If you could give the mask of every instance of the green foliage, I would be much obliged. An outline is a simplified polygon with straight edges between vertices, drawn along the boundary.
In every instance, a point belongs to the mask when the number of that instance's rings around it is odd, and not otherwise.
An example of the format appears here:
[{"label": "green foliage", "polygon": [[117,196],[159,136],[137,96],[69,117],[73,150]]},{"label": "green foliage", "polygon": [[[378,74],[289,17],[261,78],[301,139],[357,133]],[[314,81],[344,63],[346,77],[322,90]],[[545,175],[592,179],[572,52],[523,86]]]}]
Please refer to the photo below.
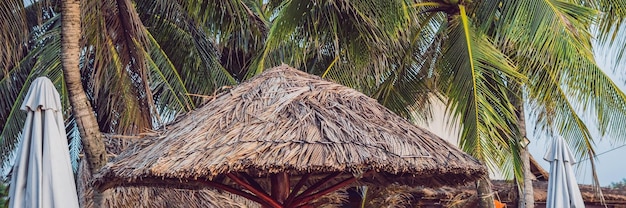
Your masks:
[{"label": "green foliage", "polygon": [[[449,109],[462,123],[461,147],[470,154],[504,170],[516,170],[515,175],[520,177],[520,171],[517,140],[521,139],[518,129],[513,100],[521,100],[530,106],[531,117],[528,122],[537,124],[536,134],[563,135],[574,148],[578,157],[590,157],[595,154],[593,141],[587,125],[598,126],[601,133],[623,138],[624,130],[612,127],[625,125],[626,108],[624,95],[607,75],[598,68],[593,57],[592,34],[596,32],[591,24],[604,18],[602,12],[612,12],[606,9],[623,7],[608,1],[587,1],[583,3],[548,0],[518,1],[495,0],[464,2],[457,4],[436,1],[415,4],[426,11],[446,14],[447,18],[431,24],[439,26],[444,42],[437,68],[440,91],[448,99]],[[595,116],[596,123],[585,122],[582,115],[589,112],[594,112],[585,116]],[[626,39],[622,36],[615,39]],[[621,17],[612,19],[625,19]]]},{"label": "green foliage", "polygon": [[[450,22],[448,35],[451,41],[445,45],[440,65],[441,74],[440,83],[441,91],[446,92],[455,117],[461,118],[461,122],[464,127],[461,133],[461,138],[466,138],[460,141],[462,149],[483,161],[492,168],[502,167],[511,155],[500,153],[517,147],[509,144],[515,144],[519,134],[517,127],[514,107],[507,97],[508,89],[507,81],[519,83],[525,79],[523,75],[517,72],[515,68],[505,55],[500,52],[483,34],[478,34],[470,24],[464,7],[461,7],[460,14]],[[513,157],[519,157],[515,153]]]},{"label": "green foliage", "polygon": [[0,182],[0,207],[5,208],[9,207],[8,206],[8,197],[9,193],[8,189],[8,185],[1,181]]},{"label": "green foliage", "polygon": [[[283,63],[354,88],[370,96],[395,112],[407,118],[428,120],[431,116],[430,109],[432,98],[444,99],[449,114],[461,121],[461,148],[492,167],[500,167],[507,175],[520,177],[519,141],[522,134],[518,128],[516,101],[528,104],[532,116],[527,122],[537,124],[537,134],[559,134],[567,139],[579,157],[594,157],[594,144],[588,126],[597,126],[600,132],[616,138],[625,138],[626,129],[614,127],[626,125],[626,96],[597,65],[593,56],[593,38],[597,37],[606,44],[625,44],[626,40],[621,24],[626,17],[626,0],[562,1],[552,0],[491,0],[453,1],[363,0],[359,1],[337,0],[269,0],[135,0],[131,1],[83,0],[82,4],[84,39],[82,43],[81,68],[84,85],[101,128],[105,133],[134,134],[159,127],[163,122],[194,108],[223,86],[233,85],[252,77],[267,68]],[[4,71],[0,75],[0,91],[3,96],[0,106],[0,160],[5,166],[16,146],[24,115],[18,110],[23,95],[31,80],[38,76],[49,76],[59,88],[66,107],[68,102],[60,65],[59,13],[54,11],[54,1],[38,3],[25,7],[21,0],[11,0],[0,4],[0,14],[16,20],[5,25],[0,33],[0,40],[12,50],[0,52]],[[582,118],[590,116],[595,123],[588,123]],[[619,52],[615,58],[618,62],[624,60]],[[69,110],[65,115],[71,121]]]},{"label": "green foliage", "polygon": [[626,178],[625,178],[623,179],[621,180],[623,181],[613,182],[609,185],[610,188],[615,189],[625,189],[626,187]]},{"label": "green foliage", "polygon": [[[161,119],[171,119],[178,114],[192,109],[203,100],[195,95],[209,95],[222,86],[237,83],[227,70],[220,64],[219,55],[214,46],[206,37],[208,32],[198,25],[178,22],[162,18],[158,21],[149,21],[155,17],[145,7],[154,9],[157,5],[145,3],[142,8],[126,1],[92,1],[83,1],[82,7],[85,37],[80,63],[84,85],[102,130],[107,133],[134,134],[159,127]],[[25,28],[29,37],[21,42],[25,47],[24,53],[12,55],[18,62],[7,67],[0,77],[0,90],[3,96],[0,106],[0,163],[6,168],[19,141],[19,135],[25,119],[25,113],[19,110],[24,95],[32,80],[40,76],[46,76],[52,80],[60,93],[65,112],[65,117],[72,121],[61,67],[60,15],[52,3],[56,1],[33,4],[26,7],[19,1],[15,0],[10,6],[16,5],[26,12],[10,14],[20,16],[15,20],[23,20],[22,25],[30,25]],[[76,131],[76,126],[70,123],[68,133]],[[141,9],[143,15],[139,17],[136,9]],[[161,45],[171,46],[166,51]],[[127,13],[118,13],[118,11],[130,11]],[[0,42],[5,40],[2,35]],[[72,147],[74,151],[80,148]]]},{"label": "green foliage", "polygon": [[[1,109],[0,114],[0,125],[2,132],[0,135],[0,162],[4,168],[13,151],[17,146],[19,140],[19,136],[26,117],[26,113],[20,110],[21,105],[32,80],[40,76],[46,76],[52,80],[60,93],[64,93],[63,77],[60,62],[59,54],[61,49],[60,40],[60,28],[59,15],[45,20],[39,28],[34,28],[29,47],[31,48],[21,60],[18,64],[9,69],[7,74],[0,79],[0,92],[4,95],[3,100],[0,104]],[[64,111],[65,115],[69,114],[67,97],[63,97],[62,102],[66,111]]]}]

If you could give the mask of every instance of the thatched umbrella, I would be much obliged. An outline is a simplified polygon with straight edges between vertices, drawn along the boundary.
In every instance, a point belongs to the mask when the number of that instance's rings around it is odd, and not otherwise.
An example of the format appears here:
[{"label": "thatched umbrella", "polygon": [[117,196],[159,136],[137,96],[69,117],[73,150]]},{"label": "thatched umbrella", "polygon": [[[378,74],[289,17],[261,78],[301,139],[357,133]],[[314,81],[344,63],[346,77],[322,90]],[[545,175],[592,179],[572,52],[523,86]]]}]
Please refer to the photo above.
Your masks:
[{"label": "thatched umbrella", "polygon": [[360,92],[283,65],[269,70],[227,92],[220,94],[203,106],[179,118],[152,144],[113,163],[107,164],[96,177],[96,185],[102,190],[116,186],[147,185],[160,185],[190,188],[213,187],[240,195],[268,207],[294,207],[307,204],[314,199],[357,181],[380,184],[398,183],[429,186],[452,185],[470,182],[482,176],[487,171],[478,161],[437,136],[408,122]]}]

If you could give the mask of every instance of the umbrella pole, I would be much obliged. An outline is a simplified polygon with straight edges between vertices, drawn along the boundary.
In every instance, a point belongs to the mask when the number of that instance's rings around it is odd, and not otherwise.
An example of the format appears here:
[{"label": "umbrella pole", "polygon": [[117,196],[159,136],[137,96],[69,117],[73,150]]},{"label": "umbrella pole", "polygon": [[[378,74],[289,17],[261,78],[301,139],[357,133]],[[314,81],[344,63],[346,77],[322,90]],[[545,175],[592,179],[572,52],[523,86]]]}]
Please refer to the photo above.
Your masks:
[{"label": "umbrella pole", "polygon": [[288,208],[290,206],[294,204],[293,201],[298,199],[302,196],[304,196],[308,195],[314,191],[322,186],[325,182],[330,180],[336,177],[341,174],[339,172],[335,172],[330,174],[316,183],[306,189],[300,194],[298,194],[299,191],[302,186],[307,181],[310,176],[310,172],[301,178],[297,185],[294,188],[294,189],[287,199],[285,204],[286,204]]},{"label": "umbrella pole", "polygon": [[267,194],[267,192],[262,188],[260,184],[254,180],[251,176],[244,172],[238,174],[240,175],[240,176],[246,179],[246,180],[250,185],[259,190],[262,191]]},{"label": "umbrella pole", "polygon": [[290,189],[289,176],[287,172],[281,172],[276,174],[272,174],[270,177],[271,183],[271,196],[280,203],[285,203],[285,202],[288,197],[290,193]]}]

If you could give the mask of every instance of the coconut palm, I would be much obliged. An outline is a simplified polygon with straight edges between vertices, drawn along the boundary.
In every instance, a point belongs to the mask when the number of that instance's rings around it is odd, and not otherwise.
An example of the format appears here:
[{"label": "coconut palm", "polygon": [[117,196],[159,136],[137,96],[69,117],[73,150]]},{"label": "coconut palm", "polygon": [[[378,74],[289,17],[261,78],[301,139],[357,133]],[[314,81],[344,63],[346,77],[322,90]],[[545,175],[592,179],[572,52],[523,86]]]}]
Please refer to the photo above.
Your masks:
[{"label": "coconut palm", "polygon": [[[195,25],[191,21],[179,22],[173,21],[191,17],[178,17],[186,12],[183,7],[173,9],[169,17],[149,11],[160,5],[149,5],[152,1],[142,2],[146,7],[135,7],[131,1],[82,1],[79,9],[77,1],[48,1],[31,4],[26,8],[20,0],[3,2],[2,8],[8,11],[22,11],[6,13],[21,21],[9,22],[6,28],[24,28],[26,32],[19,34],[3,29],[3,41],[12,41],[10,45],[20,49],[22,53],[2,55],[11,58],[3,66],[1,89],[7,100],[2,102],[2,133],[0,141],[2,149],[1,159],[4,168],[15,147],[24,117],[19,108],[24,93],[32,79],[38,76],[48,76],[60,87],[65,105],[72,101],[72,110],[85,109],[83,113],[65,113],[70,119],[69,127],[75,130],[80,129],[84,144],[101,148],[101,142],[88,142],[89,135],[99,136],[100,132],[131,135],[153,128],[159,124],[161,118],[171,119],[174,115],[194,108],[202,99],[193,95],[210,95],[220,86],[236,83],[228,71],[220,64],[215,46],[205,37],[209,31],[205,31],[201,21]],[[84,30],[62,30],[62,23],[70,23],[71,19],[62,22],[62,18],[82,18]],[[66,44],[79,44],[71,48],[74,55],[66,60],[59,57]],[[225,34],[234,34],[247,30],[244,23],[232,28],[235,23],[223,26],[235,32],[225,33],[226,29],[220,30]],[[91,153],[89,146],[86,150],[88,158],[92,155],[103,160],[102,151]],[[84,120],[82,116],[93,116],[94,112],[97,120]],[[84,124],[93,128],[74,128]],[[143,9],[143,17],[139,17],[138,9]],[[74,3],[73,8],[60,3]],[[61,33],[66,40],[75,42],[62,42]],[[81,100],[71,99],[84,94]],[[160,43],[169,44],[167,48],[161,47]],[[101,161],[91,166],[100,166]],[[161,6],[170,4],[159,2]],[[81,26],[74,23],[68,26]],[[93,141],[102,141],[99,137]],[[207,18],[200,16],[195,19]],[[264,27],[258,24],[254,27]]]},{"label": "coconut palm", "polygon": [[79,1],[68,1],[61,1],[61,10],[62,14],[61,27],[61,60],[65,83],[67,87],[68,97],[72,107],[72,114],[74,118],[82,139],[87,159],[92,172],[102,167],[106,162],[106,150],[102,141],[103,137],[100,130],[95,116],[92,112],[92,107],[83,88],[79,66],[80,46],[79,42],[81,34],[81,14]]},{"label": "coconut palm", "polygon": [[[93,110],[100,131],[118,134],[136,134],[146,129],[156,128],[161,122],[190,109],[202,102],[202,95],[210,95],[222,85],[234,84],[282,62],[360,90],[401,115],[414,119],[429,119],[429,103],[432,96],[445,98],[449,112],[462,122],[460,146],[467,152],[484,161],[490,167],[498,167],[522,181],[523,148],[519,143],[525,133],[521,108],[525,102],[534,116],[528,121],[538,124],[540,133],[557,133],[567,138],[579,157],[594,157],[593,140],[581,116],[585,110],[594,112],[600,132],[622,138],[625,132],[624,128],[613,128],[626,122],[626,97],[598,67],[593,58],[591,41],[595,32],[608,44],[623,44],[620,25],[626,14],[622,1],[486,0],[382,1],[372,0],[354,1],[328,0],[255,1],[251,0],[206,1],[166,0],[81,0],[81,11],[83,26],[79,55],[80,79]],[[68,79],[62,76],[60,53],[61,45],[58,1],[44,2],[24,8],[20,0],[0,2],[1,15],[16,19],[3,28],[18,28],[17,32],[2,30],[0,40],[12,46],[11,50],[0,53],[4,70],[0,82],[0,89],[7,100],[0,109],[2,133],[0,142],[2,161],[6,161],[17,142],[22,116],[17,109],[24,90],[32,78],[41,75],[50,76],[60,88],[77,72],[66,72]],[[69,86],[62,91],[64,103],[68,104]],[[72,122],[77,115],[67,112]]]},{"label": "coconut palm", "polygon": [[[7,125],[3,126],[2,161],[6,162],[16,143],[19,134],[21,115],[18,110],[21,93],[31,78],[42,75],[51,76],[59,86],[69,86],[62,90],[65,103],[69,103],[74,87],[69,87],[78,74],[69,67],[79,65],[82,84],[97,120],[101,132],[120,134],[136,134],[147,129],[154,128],[160,124],[160,119],[171,119],[175,114],[191,110],[203,100],[195,95],[210,95],[221,86],[243,80],[252,67],[252,60],[265,51],[263,47],[269,32],[266,26],[276,19],[271,17],[292,8],[278,1],[265,3],[254,1],[149,1],[145,0],[127,1],[101,1],[91,0],[79,1],[83,27],[80,45],[72,48],[79,50],[78,63],[70,63],[64,69],[66,77],[61,76],[61,59],[55,55],[61,52],[61,14],[69,11],[57,9],[63,1],[40,2],[25,8],[21,1],[15,0],[6,5],[15,5],[23,11],[35,11],[30,13],[10,14],[22,17],[25,26],[13,25],[27,28],[31,36],[11,44],[16,45],[26,45],[24,54],[12,54],[17,60],[34,64],[15,64],[8,69],[3,81],[4,91],[11,96],[3,115]],[[349,28],[343,31],[364,44],[363,38],[377,39],[376,24],[371,23],[359,28],[356,20],[341,22],[346,25],[357,25],[358,32]],[[327,4],[323,6],[333,8],[334,21],[353,16],[362,11],[349,5]],[[77,115],[87,115],[75,112],[71,118],[72,123],[80,124]],[[292,41],[291,46],[301,48],[297,41]],[[74,109],[84,105],[83,101],[71,101],[79,103]],[[339,35],[335,35],[326,37],[338,40]],[[387,33],[398,28],[393,26]],[[22,76],[13,79],[9,76]]]},{"label": "coconut palm", "polygon": [[[481,33],[487,35],[489,40],[515,65],[518,71],[526,77],[521,86],[511,85],[506,86],[512,95],[511,103],[519,112],[522,110],[520,102],[527,102],[532,110],[531,114],[535,116],[529,121],[538,124],[540,131],[549,134],[555,133],[568,137],[571,145],[577,149],[578,157],[594,157],[593,140],[581,116],[581,112],[592,111],[597,117],[600,131],[619,137],[625,133],[620,129],[611,129],[611,125],[624,125],[626,97],[606,75],[598,68],[593,57],[591,44],[592,32],[591,24],[593,20],[598,20],[597,24],[603,27],[610,24],[605,21],[607,12],[622,18],[609,17],[613,20],[623,18],[622,6],[600,1],[590,1],[579,4],[573,2],[541,1],[482,1],[478,4],[460,1],[458,5],[460,18],[472,19],[467,30],[470,34]],[[529,180],[525,180],[525,186],[528,191],[533,190]],[[526,207],[532,206],[532,198],[526,198]],[[466,6],[472,12],[464,15],[462,10]],[[517,116],[517,122],[523,122],[523,116]],[[523,138],[524,132],[517,136],[519,142]],[[446,4],[434,6],[435,8],[446,7]],[[526,193],[525,197],[532,197],[532,193]],[[472,23],[476,29],[470,31]],[[466,120],[462,125],[468,125]]]},{"label": "coconut palm", "polygon": [[[314,12],[323,10],[323,4],[294,1],[286,3],[271,28],[264,52],[259,58],[253,74],[280,61],[302,68],[310,66],[310,56],[303,55],[303,46],[316,48],[315,60],[326,57],[326,61],[312,67],[311,71],[361,90],[376,98],[382,103],[400,113],[398,109],[423,110],[424,100],[419,101],[434,92],[446,98],[450,113],[461,121],[462,127],[460,147],[487,163],[490,167],[516,171],[504,172],[523,181],[522,164],[528,163],[528,152],[519,144],[525,136],[523,107],[525,102],[532,109],[530,122],[537,123],[539,133],[564,135],[580,157],[594,157],[593,141],[586,124],[581,117],[583,112],[590,111],[597,117],[599,131],[623,139],[624,129],[611,127],[624,125],[626,115],[626,97],[596,64],[592,52],[592,33],[609,43],[619,43],[625,36],[612,36],[620,31],[618,26],[624,18],[623,3],[607,1],[590,1],[578,2],[539,0],[533,1],[443,1],[406,3],[413,9],[399,10],[391,14],[404,14],[403,29],[392,35],[383,32],[361,39],[351,40],[324,38],[323,34],[340,34],[353,25],[334,26],[334,21],[324,21],[329,15]],[[310,41],[296,44],[299,48],[284,40],[294,36]],[[306,12],[287,8],[306,4]],[[362,18],[365,24],[378,19]],[[531,207],[533,200],[527,198],[524,203]],[[532,187],[530,180],[526,180],[525,187]],[[486,206],[492,200],[483,197]],[[348,33],[336,37],[351,37]],[[592,28],[594,22],[599,30]],[[489,183],[485,180],[478,185]],[[349,16],[341,19],[357,18]]]},{"label": "coconut palm", "polygon": [[[407,109],[420,110],[424,102],[415,102],[415,97],[427,98],[429,93],[436,92],[447,99],[449,109],[453,116],[461,120],[462,128],[460,147],[492,166],[511,171],[507,175],[515,175],[527,187],[532,187],[528,176],[523,177],[522,164],[528,164],[528,153],[519,143],[525,138],[523,103],[532,109],[530,122],[537,123],[539,133],[564,135],[580,157],[594,157],[593,140],[581,115],[586,111],[592,111],[600,131],[616,138],[623,138],[624,129],[611,127],[626,123],[626,97],[596,64],[592,52],[592,33],[609,43],[619,43],[625,36],[613,36],[619,33],[619,25],[624,19],[625,9],[620,2],[602,1],[577,2],[541,0],[533,1],[418,1],[408,5],[414,10],[401,10],[407,21],[396,35],[383,35],[364,38],[366,42],[353,42],[332,39],[325,41],[322,34],[339,34],[351,25],[333,26],[333,21],[323,21],[328,16],[314,13],[323,9],[322,4],[289,1],[272,25],[264,52],[258,60],[255,73],[278,61],[268,64],[266,60],[280,60],[302,68],[308,66],[310,56],[302,55],[302,49],[291,46],[289,42],[279,41],[293,36],[312,41],[297,46],[319,48],[316,58],[326,56],[328,61],[320,63],[317,73],[364,91],[392,109]],[[307,12],[286,8],[306,4]],[[532,207],[532,199],[526,198],[523,203]],[[362,22],[368,23],[378,19],[364,18]],[[485,206],[492,201],[483,197]],[[592,22],[601,30],[593,30]],[[289,15],[291,11],[302,16]],[[338,37],[351,37],[347,34]]]}]

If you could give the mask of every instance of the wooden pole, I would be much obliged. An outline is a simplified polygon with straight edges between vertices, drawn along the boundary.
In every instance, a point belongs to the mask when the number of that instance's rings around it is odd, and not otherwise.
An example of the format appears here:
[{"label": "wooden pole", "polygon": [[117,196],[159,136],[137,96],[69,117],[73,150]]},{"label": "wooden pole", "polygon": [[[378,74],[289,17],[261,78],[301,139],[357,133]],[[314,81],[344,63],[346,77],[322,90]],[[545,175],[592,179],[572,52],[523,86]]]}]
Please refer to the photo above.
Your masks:
[{"label": "wooden pole", "polygon": [[338,183],[327,188],[319,191],[313,194],[310,194],[316,189],[320,188],[322,184],[331,179],[338,176],[340,173],[331,174],[323,179],[319,181],[301,194],[297,196],[292,200],[289,201],[289,204],[285,204],[286,208],[304,207],[308,206],[305,204],[324,195],[337,190],[350,184],[356,181],[360,178],[368,176],[375,173],[375,171],[371,170],[358,177],[351,176]]},{"label": "wooden pole", "polygon": [[307,203],[324,195],[337,190],[350,184],[356,181],[358,179],[353,176],[351,177],[346,179],[332,186],[313,194],[307,196],[301,195],[295,199],[293,203],[291,204],[285,205],[285,207],[296,207],[301,204]]},{"label": "wooden pole", "polygon": [[323,185],[328,181],[336,177],[341,174],[339,172],[335,172],[330,174],[326,177],[320,180],[316,183],[309,187],[302,193],[301,192],[300,196],[304,196],[309,194],[311,193],[322,186]]},{"label": "wooden pole", "polygon": [[258,197],[248,193],[226,185],[219,183],[211,181],[203,181],[199,180],[196,182],[198,182],[207,186],[213,187],[222,190],[238,195],[256,202],[259,203],[264,206],[269,206],[271,205],[267,202],[263,200]]},{"label": "wooden pole", "polygon": [[284,203],[285,201],[288,197],[290,193],[290,186],[289,177],[288,173],[284,172],[279,172],[281,173],[273,174],[270,176],[271,184],[271,194],[274,199],[280,203]]},{"label": "wooden pole", "polygon": [[262,200],[268,203],[271,207],[276,208],[283,208],[283,206],[278,202],[276,200],[269,196],[261,190],[259,190],[255,188],[251,185],[242,180],[232,173],[227,173],[226,176],[232,180],[234,182],[248,190],[254,194]]},{"label": "wooden pole", "polygon": [[311,175],[311,173],[304,174],[301,178],[291,191],[289,195],[285,201],[284,204],[290,204],[293,200],[298,194],[300,190],[308,180]]},{"label": "wooden pole", "polygon": [[246,181],[255,188],[261,191],[266,194],[268,193],[258,182],[254,180],[254,178],[247,174],[248,173],[243,172],[239,174],[246,179]]}]

